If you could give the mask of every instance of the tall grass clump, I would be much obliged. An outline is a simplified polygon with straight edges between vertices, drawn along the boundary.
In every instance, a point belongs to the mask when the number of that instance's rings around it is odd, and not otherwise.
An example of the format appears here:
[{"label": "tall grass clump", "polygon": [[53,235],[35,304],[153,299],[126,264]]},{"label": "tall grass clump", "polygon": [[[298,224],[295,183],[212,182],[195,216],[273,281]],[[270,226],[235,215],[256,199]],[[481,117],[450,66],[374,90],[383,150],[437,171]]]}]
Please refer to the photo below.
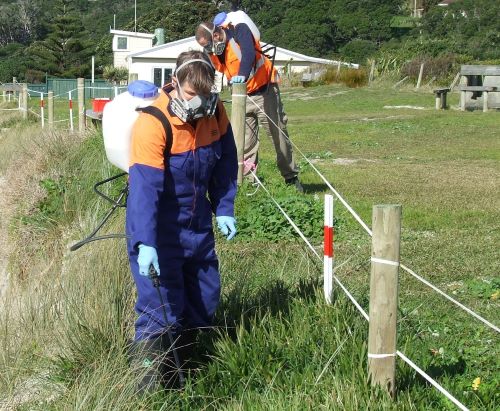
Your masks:
[{"label": "tall grass clump", "polygon": [[366,70],[362,69],[354,69],[351,68],[341,71],[340,76],[340,81],[348,87],[353,88],[361,87],[367,84],[368,78]]},{"label": "tall grass clump", "polygon": [[338,71],[337,66],[332,65],[328,65],[324,73],[321,78],[322,83],[327,84],[338,83],[342,83],[348,87],[353,88],[361,87],[367,84],[368,80],[367,71],[363,68],[356,69],[350,68],[343,68],[342,66],[340,72]]}]

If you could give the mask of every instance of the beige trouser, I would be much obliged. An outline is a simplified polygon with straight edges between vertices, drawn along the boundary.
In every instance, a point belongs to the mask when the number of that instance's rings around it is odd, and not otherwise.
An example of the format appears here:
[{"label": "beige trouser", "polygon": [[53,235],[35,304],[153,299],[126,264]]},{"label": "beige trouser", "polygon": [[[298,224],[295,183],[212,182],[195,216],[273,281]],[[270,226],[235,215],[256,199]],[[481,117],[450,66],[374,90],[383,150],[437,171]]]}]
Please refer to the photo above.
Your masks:
[{"label": "beige trouser", "polygon": [[288,134],[286,126],[287,122],[287,117],[282,104],[278,84],[270,84],[268,92],[258,93],[248,97],[246,107],[246,121],[244,154],[245,166],[244,174],[252,179],[249,169],[258,164],[259,134],[259,122],[264,126],[267,132],[271,137],[276,153],[277,165],[282,176],[286,179],[290,179],[298,175],[298,169],[292,155],[292,146],[289,140]]}]

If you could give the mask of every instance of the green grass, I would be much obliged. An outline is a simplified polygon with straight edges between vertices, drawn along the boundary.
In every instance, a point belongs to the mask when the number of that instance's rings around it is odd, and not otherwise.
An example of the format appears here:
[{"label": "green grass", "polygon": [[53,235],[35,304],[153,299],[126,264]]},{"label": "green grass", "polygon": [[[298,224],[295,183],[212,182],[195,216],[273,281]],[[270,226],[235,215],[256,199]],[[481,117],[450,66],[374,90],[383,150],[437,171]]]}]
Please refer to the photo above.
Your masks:
[{"label": "green grass", "polygon": [[[213,330],[201,337],[196,350],[200,368],[183,392],[158,393],[146,399],[134,395],[135,371],[127,366],[126,345],[132,334],[134,293],[122,239],[92,243],[71,254],[67,247],[90,232],[108,207],[91,192],[93,183],[116,172],[104,158],[101,135],[95,131],[82,138],[60,132],[40,134],[39,124],[5,119],[13,129],[0,139],[0,175],[10,182],[4,194],[12,199],[2,210],[1,229],[9,228],[11,293],[0,318],[0,396],[20,410],[212,409],[232,410],[403,409],[454,409],[453,405],[401,361],[397,362],[397,398],[393,401],[368,387],[366,367],[367,324],[338,288],[333,306],[324,305],[321,288],[321,261],[317,261],[290,229],[262,189],[249,198],[252,187],[243,186],[236,202],[241,232],[231,243],[217,238],[224,291]],[[500,200],[498,192],[500,144],[497,113],[435,111],[432,93],[386,90],[380,86],[360,89],[326,86],[283,90],[292,141],[309,157],[370,226],[372,204],[395,203],[403,204],[402,262],[494,323],[499,324],[499,286]],[[499,405],[498,336],[401,270],[398,333],[398,347],[471,409],[496,410]],[[328,190],[311,168],[296,152],[306,193],[302,196],[283,184],[276,169],[273,150],[268,139],[263,136],[259,173],[268,188],[321,251],[322,197]],[[336,205],[336,247],[337,274],[365,309],[368,305],[370,239],[338,201]],[[106,227],[107,232],[123,232],[123,212]],[[398,105],[423,106],[426,110],[383,108]],[[473,390],[472,381],[480,376],[479,390]]]}]

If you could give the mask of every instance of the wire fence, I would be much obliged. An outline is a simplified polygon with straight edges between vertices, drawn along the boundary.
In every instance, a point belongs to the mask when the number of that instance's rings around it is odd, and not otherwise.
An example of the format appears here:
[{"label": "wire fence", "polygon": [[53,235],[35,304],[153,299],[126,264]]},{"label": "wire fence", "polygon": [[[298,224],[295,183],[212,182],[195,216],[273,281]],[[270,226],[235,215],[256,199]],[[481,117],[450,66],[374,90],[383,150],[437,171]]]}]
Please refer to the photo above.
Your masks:
[{"label": "wire fence", "polygon": [[[397,355],[420,375],[460,409],[464,411],[468,411],[468,408],[464,405],[442,386],[430,376],[426,373],[402,352],[398,350],[394,355]],[[252,169],[250,169],[250,172],[257,183],[263,189],[293,228],[311,251],[320,261],[323,261],[323,257],[319,255],[319,254],[311,243],[292,219],[280,205],[265,186]],[[369,316],[368,314],[348,289],[344,285],[336,275],[333,275],[333,278],[338,285],[353,304],[361,315],[369,322]],[[336,267],[334,270],[335,273],[339,267]],[[382,354],[385,356],[393,354]]]},{"label": "wire fence", "polygon": [[[78,120],[79,114],[78,110],[73,110],[74,99],[78,92],[78,88],[67,88],[58,94],[53,94],[51,103],[47,103],[50,96],[49,93],[39,89],[27,88],[27,110],[23,106],[22,87],[19,92],[3,94],[0,98],[0,102],[5,102],[6,107],[0,107],[0,111],[18,112],[22,113],[26,111],[39,120],[42,128],[48,124],[50,128],[57,124],[66,123],[69,131],[74,131],[74,127],[75,119]],[[90,106],[93,100],[109,100],[126,91],[127,86],[109,86],[105,87],[93,86],[90,84],[83,88],[84,93],[83,110],[85,116],[88,110],[93,111],[93,109],[87,109],[90,100]],[[17,102],[17,107],[9,107],[13,102]],[[40,112],[35,111],[38,104]],[[102,97],[104,95],[110,97]]]},{"label": "wire fence", "polygon": [[[278,128],[283,135],[306,161],[352,216],[371,238],[373,234],[372,231],[367,225],[349,204],[310,160],[304,153],[273,121],[257,103],[253,100],[251,96],[247,96],[251,103],[255,105],[267,118],[274,126]],[[500,329],[495,325],[447,294],[403,264],[400,264],[401,268],[426,285],[453,303],[468,314],[478,320],[491,329],[499,333]],[[402,352],[398,350],[395,354],[438,390],[442,394],[451,401],[461,410],[468,410],[468,408],[457,399]],[[291,224],[293,228],[304,241],[310,250],[320,259],[322,259],[311,244],[286,212],[272,196],[270,192],[265,187],[252,168],[248,169],[255,180],[270,197],[273,202]],[[342,283],[335,274],[333,277],[335,281],[364,318],[369,322],[369,316],[352,294]],[[383,354],[386,355],[394,355],[392,354]]]}]

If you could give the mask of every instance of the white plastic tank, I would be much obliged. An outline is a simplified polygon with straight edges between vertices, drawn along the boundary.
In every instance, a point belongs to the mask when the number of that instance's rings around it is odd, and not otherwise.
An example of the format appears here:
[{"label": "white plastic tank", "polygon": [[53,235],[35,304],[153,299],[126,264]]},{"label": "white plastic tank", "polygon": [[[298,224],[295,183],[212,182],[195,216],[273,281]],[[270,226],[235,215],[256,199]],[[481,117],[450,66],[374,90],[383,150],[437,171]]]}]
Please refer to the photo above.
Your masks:
[{"label": "white plastic tank", "polygon": [[157,85],[140,79],[129,84],[127,91],[117,96],[110,102],[105,105],[102,118],[102,126],[106,156],[111,163],[127,173],[129,169],[130,149],[133,125],[140,114],[136,111],[137,108],[149,106],[155,101],[159,94]]},{"label": "white plastic tank", "polygon": [[256,41],[260,41],[260,32],[255,24],[251,19],[245,12],[241,10],[236,11],[227,13],[223,12],[217,14],[215,17],[213,22],[215,26],[219,26],[226,27],[230,24],[235,27],[239,24],[242,23],[246,24],[250,29]]}]

